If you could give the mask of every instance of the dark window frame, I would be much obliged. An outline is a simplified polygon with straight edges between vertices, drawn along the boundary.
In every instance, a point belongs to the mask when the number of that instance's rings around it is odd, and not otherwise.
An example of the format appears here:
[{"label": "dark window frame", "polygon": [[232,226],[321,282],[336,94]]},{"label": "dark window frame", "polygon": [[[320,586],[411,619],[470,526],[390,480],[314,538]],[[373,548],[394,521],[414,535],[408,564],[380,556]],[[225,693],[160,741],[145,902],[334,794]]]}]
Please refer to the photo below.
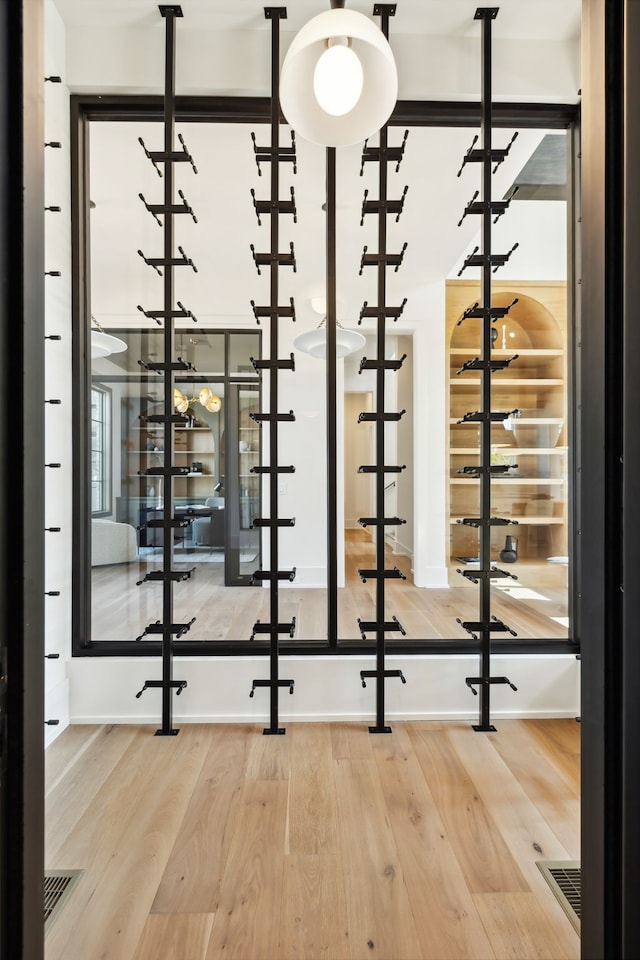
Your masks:
[{"label": "dark window frame", "polygon": [[[163,98],[158,96],[71,95],[73,311],[74,348],[73,361],[74,405],[73,631],[73,656],[159,656],[162,645],[151,641],[143,645],[130,641],[87,641],[88,579],[90,542],[85,528],[88,466],[85,412],[91,365],[85,363],[87,344],[87,319],[90,314],[89,185],[89,122],[129,121],[134,123],[162,118]],[[498,103],[493,106],[494,127],[499,128],[566,130],[570,140],[568,154],[573,157],[575,140],[579,130],[580,106],[572,104]],[[271,120],[269,98],[213,97],[176,97],[176,120],[186,122],[267,123]],[[478,127],[480,123],[480,103],[427,101],[399,101],[389,122],[392,126]],[[280,647],[282,655],[374,655],[374,642],[330,638],[320,641],[282,641]],[[578,654],[580,637],[573,636],[566,640],[554,638],[494,640],[493,646],[495,654]],[[411,640],[390,638],[387,642],[388,653],[431,655],[478,653],[475,641],[456,638],[440,640]],[[180,643],[180,656],[226,656],[269,655],[269,644],[258,640],[247,641]],[[569,481],[571,490],[570,547],[572,556],[576,556],[575,531],[579,528],[574,511],[580,499],[576,492],[580,474],[572,457]],[[570,357],[574,355],[573,340],[575,313],[573,301],[574,265],[570,258],[568,321]],[[568,190],[568,213],[570,228],[569,248],[573,246],[572,188]],[[573,568],[569,588],[569,601],[578,591],[577,571]],[[575,385],[569,378],[570,413],[575,407]],[[337,567],[337,556],[328,557],[329,570]],[[570,431],[572,438],[574,417],[570,415]]]}]

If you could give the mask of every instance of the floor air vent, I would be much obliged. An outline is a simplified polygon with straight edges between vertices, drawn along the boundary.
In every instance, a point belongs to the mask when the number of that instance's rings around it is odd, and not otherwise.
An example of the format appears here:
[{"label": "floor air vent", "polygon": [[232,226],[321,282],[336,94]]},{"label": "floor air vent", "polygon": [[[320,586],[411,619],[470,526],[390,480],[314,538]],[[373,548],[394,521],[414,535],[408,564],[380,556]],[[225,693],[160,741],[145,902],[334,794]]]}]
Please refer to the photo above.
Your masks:
[{"label": "floor air vent", "polygon": [[537,861],[538,866],[578,934],[580,934],[581,902],[581,867],[579,861]]},{"label": "floor air vent", "polygon": [[46,870],[44,878],[44,914],[45,934],[49,930],[52,924],[62,909],[83,872],[82,870]]}]

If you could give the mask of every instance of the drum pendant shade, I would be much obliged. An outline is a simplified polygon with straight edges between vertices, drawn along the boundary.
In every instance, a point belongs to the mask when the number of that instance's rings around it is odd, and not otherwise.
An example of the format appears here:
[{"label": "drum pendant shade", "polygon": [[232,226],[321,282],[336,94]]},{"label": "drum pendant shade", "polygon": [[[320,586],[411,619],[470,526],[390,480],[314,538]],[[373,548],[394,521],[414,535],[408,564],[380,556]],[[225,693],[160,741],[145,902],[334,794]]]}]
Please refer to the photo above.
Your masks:
[{"label": "drum pendant shade", "polygon": [[[382,32],[373,21],[353,10],[338,8],[323,12],[309,21],[295,36],[285,56],[280,77],[280,104],[286,120],[299,135],[313,143],[334,147],[359,143],[378,131],[389,119],[397,100],[398,84],[396,65],[389,45]],[[361,95],[351,110],[342,115],[329,114],[322,109],[314,93],[314,75],[319,59],[328,48],[328,40],[341,40],[348,38],[350,48],[360,61],[363,73],[363,87]]]}]

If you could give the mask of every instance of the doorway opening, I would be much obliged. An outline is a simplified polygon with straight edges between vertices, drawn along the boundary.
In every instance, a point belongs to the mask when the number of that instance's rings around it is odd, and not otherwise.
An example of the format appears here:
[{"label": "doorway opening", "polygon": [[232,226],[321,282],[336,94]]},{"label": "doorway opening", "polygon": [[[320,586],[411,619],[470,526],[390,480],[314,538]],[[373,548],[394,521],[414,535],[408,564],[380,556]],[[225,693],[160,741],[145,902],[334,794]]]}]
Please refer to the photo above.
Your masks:
[{"label": "doorway opening", "polygon": [[[376,352],[370,336],[361,351],[346,358],[344,376],[344,519],[345,589],[357,606],[367,602],[367,585],[361,585],[358,568],[375,566],[376,543],[374,527],[361,525],[358,519],[375,515],[375,474],[358,472],[360,465],[375,463],[375,424],[369,421],[358,422],[359,414],[375,410],[375,380],[373,374],[358,374],[361,357]],[[413,335],[407,334],[401,336],[387,336],[387,355],[390,360],[406,354],[406,359],[394,378],[387,378],[385,403],[386,409],[405,409],[406,413],[398,423],[388,423],[385,432],[385,462],[402,464],[405,468],[399,473],[388,476],[385,485],[385,516],[402,518],[406,523],[386,528],[385,547],[391,566],[399,566],[407,578],[402,587],[413,590],[413,529],[414,521],[413,498],[414,449],[413,388]],[[352,625],[340,610],[341,635],[357,636],[357,620]]]}]

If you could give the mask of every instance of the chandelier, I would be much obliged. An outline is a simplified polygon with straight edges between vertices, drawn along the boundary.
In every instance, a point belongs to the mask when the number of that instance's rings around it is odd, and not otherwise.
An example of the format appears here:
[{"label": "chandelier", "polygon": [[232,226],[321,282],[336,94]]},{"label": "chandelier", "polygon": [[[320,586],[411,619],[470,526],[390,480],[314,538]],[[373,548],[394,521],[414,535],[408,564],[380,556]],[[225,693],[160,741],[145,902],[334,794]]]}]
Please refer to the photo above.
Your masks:
[{"label": "chandelier", "polygon": [[174,406],[178,413],[185,414],[193,404],[198,403],[210,413],[216,413],[220,411],[222,404],[221,398],[212,392],[211,388],[204,386],[196,397],[195,393],[190,399],[178,388],[174,387]]}]

